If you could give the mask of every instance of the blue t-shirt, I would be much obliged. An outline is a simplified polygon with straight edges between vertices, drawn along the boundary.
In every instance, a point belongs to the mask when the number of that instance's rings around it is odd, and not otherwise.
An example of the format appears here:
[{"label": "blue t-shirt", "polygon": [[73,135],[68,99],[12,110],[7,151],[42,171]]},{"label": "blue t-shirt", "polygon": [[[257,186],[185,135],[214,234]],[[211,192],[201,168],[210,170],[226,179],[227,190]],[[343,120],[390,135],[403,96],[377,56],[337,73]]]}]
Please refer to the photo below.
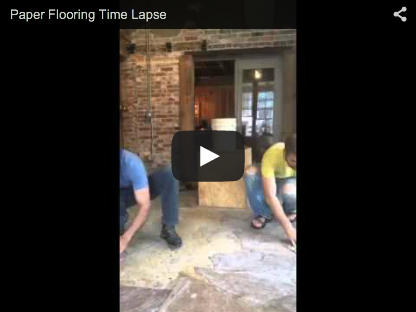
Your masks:
[{"label": "blue t-shirt", "polygon": [[127,188],[131,187],[135,190],[139,190],[148,187],[148,182],[146,170],[142,161],[137,155],[124,149],[120,149],[120,188]]}]

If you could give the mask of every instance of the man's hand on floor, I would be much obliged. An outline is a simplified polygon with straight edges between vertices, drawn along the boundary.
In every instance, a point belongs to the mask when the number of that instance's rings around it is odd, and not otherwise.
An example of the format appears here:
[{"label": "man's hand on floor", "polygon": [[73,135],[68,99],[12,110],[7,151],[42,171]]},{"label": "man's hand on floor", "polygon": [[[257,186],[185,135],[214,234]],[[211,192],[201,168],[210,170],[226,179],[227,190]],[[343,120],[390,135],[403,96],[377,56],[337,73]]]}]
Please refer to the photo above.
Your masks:
[{"label": "man's hand on floor", "polygon": [[124,235],[122,236],[120,236],[120,254],[126,249],[129,243],[130,239],[129,239]]},{"label": "man's hand on floor", "polygon": [[293,225],[289,224],[291,225],[286,228],[288,229],[285,229],[286,234],[288,238],[292,244],[293,245],[297,244],[296,243],[296,230],[293,226]]}]

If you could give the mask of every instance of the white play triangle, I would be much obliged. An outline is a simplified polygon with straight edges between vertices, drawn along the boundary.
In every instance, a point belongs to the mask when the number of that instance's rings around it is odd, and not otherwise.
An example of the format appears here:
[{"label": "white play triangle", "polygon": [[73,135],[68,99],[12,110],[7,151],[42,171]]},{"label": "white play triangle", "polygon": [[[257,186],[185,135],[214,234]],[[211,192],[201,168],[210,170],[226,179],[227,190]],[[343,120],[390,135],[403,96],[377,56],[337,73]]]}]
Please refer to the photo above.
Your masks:
[{"label": "white play triangle", "polygon": [[200,147],[200,167],[201,167],[206,164],[219,157],[221,157],[220,156],[201,146]]}]

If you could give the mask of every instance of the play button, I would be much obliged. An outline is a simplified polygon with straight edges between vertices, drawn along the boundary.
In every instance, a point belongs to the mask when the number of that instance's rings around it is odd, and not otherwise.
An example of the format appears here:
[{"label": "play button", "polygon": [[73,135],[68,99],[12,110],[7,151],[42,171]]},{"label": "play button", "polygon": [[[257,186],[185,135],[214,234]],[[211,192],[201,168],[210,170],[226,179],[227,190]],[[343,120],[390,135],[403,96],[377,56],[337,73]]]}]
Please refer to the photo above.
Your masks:
[{"label": "play button", "polygon": [[220,156],[216,154],[201,146],[200,147],[200,167],[212,161]]},{"label": "play button", "polygon": [[244,140],[241,134],[235,131],[180,131],[174,134],[172,141],[171,156],[172,168],[172,172],[175,179],[184,182],[212,182],[235,181],[240,180],[244,172],[245,155],[244,148]]}]

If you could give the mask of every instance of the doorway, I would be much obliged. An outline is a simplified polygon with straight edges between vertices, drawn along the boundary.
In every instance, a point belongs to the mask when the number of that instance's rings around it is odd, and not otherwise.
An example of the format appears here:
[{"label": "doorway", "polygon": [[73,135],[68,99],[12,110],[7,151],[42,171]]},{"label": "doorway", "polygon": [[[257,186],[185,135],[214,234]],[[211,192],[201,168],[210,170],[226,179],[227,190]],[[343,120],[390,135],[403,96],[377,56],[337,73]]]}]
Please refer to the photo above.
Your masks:
[{"label": "doorway", "polygon": [[210,129],[211,120],[217,118],[235,118],[235,89],[234,85],[235,81],[235,60],[214,60],[212,61],[195,61],[194,65],[195,71],[194,107],[195,106],[194,124],[196,130],[205,129]]},{"label": "doorway", "polygon": [[235,87],[236,111],[238,130],[243,136],[247,145],[252,147],[254,153],[257,158],[261,158],[264,149],[269,145],[282,139],[282,119],[283,83],[281,60],[278,55],[269,57],[245,59],[237,59],[235,71]]},{"label": "doorway", "polygon": [[181,120],[187,120],[189,127],[185,130],[195,130],[210,129],[211,120],[215,118],[237,118],[237,129],[244,137],[245,145],[252,148],[253,161],[260,161],[262,154],[267,147],[276,142],[281,141],[284,134],[283,127],[283,80],[284,64],[284,54],[277,51],[261,54],[247,51],[243,53],[230,55],[212,55],[207,56],[187,55],[182,63],[185,70],[190,76],[182,79],[184,88],[183,94],[191,97],[184,96],[181,105],[184,112],[181,116]]}]

